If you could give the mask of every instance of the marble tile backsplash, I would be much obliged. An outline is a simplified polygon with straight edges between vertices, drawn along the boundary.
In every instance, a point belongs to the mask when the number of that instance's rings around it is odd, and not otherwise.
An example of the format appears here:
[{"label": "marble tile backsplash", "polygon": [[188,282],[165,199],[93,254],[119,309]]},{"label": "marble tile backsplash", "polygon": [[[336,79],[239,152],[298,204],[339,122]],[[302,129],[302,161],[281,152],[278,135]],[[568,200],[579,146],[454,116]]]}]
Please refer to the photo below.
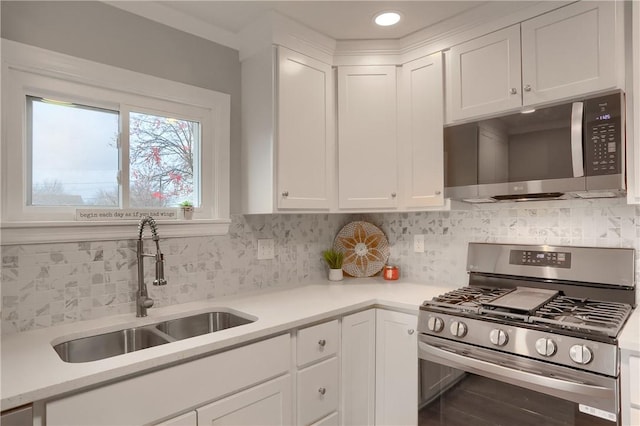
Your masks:
[{"label": "marble tile backsplash", "polygon": [[[157,307],[281,286],[301,285],[326,278],[326,269],[321,259],[321,251],[331,246],[336,233],[350,220],[367,220],[379,226],[387,236],[391,247],[390,263],[398,264],[402,277],[420,282],[459,287],[466,284],[466,250],[469,241],[616,247],[633,247],[640,253],[640,206],[627,205],[623,199],[494,204],[473,206],[468,210],[441,212],[387,213],[359,215],[340,214],[233,216],[229,234],[217,237],[175,238],[161,240],[161,248],[165,254],[167,287],[148,287]],[[134,238],[126,241],[117,241],[1,246],[2,264],[2,333],[12,333],[64,323],[124,313],[133,313],[137,271]],[[273,238],[275,242],[275,260],[257,260],[257,239]],[[424,233],[426,250],[422,253],[413,253],[413,237]],[[145,266],[148,283],[153,279],[153,266],[150,260]],[[636,275],[640,270],[640,262],[636,255]]]}]

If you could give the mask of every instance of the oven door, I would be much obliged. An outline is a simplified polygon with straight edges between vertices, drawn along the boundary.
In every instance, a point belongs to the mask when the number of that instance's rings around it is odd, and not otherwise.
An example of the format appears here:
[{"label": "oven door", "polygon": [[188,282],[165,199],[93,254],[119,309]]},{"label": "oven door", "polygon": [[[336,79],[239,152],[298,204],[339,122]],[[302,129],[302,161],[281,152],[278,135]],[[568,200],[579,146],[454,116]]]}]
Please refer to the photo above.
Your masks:
[{"label": "oven door", "polygon": [[419,353],[421,373],[421,402],[419,410],[419,425],[558,425],[583,426],[590,425],[619,426],[619,385],[617,379],[593,374],[496,351],[463,345],[456,342],[425,335],[419,335]]}]

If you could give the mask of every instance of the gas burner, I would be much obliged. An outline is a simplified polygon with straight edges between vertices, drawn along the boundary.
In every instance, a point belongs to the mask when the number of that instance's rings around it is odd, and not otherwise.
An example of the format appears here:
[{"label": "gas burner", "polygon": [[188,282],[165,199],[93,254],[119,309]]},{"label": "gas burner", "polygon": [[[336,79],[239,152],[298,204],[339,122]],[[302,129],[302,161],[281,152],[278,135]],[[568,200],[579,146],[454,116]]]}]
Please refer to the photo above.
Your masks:
[{"label": "gas burner", "polygon": [[564,328],[602,333],[615,338],[631,313],[632,307],[627,304],[562,296],[558,296],[536,311],[535,315],[530,317],[529,321],[533,323],[543,323]]}]

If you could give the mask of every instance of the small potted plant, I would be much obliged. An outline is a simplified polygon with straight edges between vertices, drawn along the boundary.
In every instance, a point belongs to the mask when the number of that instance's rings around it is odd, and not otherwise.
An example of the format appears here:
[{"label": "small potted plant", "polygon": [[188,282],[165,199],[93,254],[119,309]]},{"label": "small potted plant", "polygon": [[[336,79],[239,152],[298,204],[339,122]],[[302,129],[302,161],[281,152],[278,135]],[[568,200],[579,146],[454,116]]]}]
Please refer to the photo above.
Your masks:
[{"label": "small potted plant", "polygon": [[181,215],[180,216],[181,219],[189,220],[193,219],[194,207],[192,201],[186,200],[179,204],[180,210]]},{"label": "small potted plant", "polygon": [[342,266],[344,258],[344,254],[342,252],[330,249],[323,251],[323,257],[329,268],[329,281],[340,281],[343,279],[343,275]]}]

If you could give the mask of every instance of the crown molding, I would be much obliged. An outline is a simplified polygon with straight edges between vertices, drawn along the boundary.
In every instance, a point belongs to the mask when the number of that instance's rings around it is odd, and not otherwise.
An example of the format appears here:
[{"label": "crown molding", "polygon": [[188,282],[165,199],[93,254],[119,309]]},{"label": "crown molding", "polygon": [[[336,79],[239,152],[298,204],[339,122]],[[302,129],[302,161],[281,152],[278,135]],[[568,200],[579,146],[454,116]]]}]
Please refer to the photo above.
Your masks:
[{"label": "crown molding", "polygon": [[429,27],[398,39],[376,40],[334,40],[274,11],[269,12],[247,26],[237,34],[220,28],[170,8],[155,1],[129,2],[104,0],[104,3],[237,50],[241,61],[275,44],[282,45],[299,52],[313,56],[322,61],[332,65],[344,65],[401,64],[451,47],[465,41],[515,24],[574,2],[570,1],[495,1],[487,2]]},{"label": "crown molding", "polygon": [[154,21],[179,30],[202,38],[233,49],[238,50],[239,46],[238,38],[236,34],[210,24],[204,21],[161,4],[154,1],[118,1],[104,0],[103,3]]}]

